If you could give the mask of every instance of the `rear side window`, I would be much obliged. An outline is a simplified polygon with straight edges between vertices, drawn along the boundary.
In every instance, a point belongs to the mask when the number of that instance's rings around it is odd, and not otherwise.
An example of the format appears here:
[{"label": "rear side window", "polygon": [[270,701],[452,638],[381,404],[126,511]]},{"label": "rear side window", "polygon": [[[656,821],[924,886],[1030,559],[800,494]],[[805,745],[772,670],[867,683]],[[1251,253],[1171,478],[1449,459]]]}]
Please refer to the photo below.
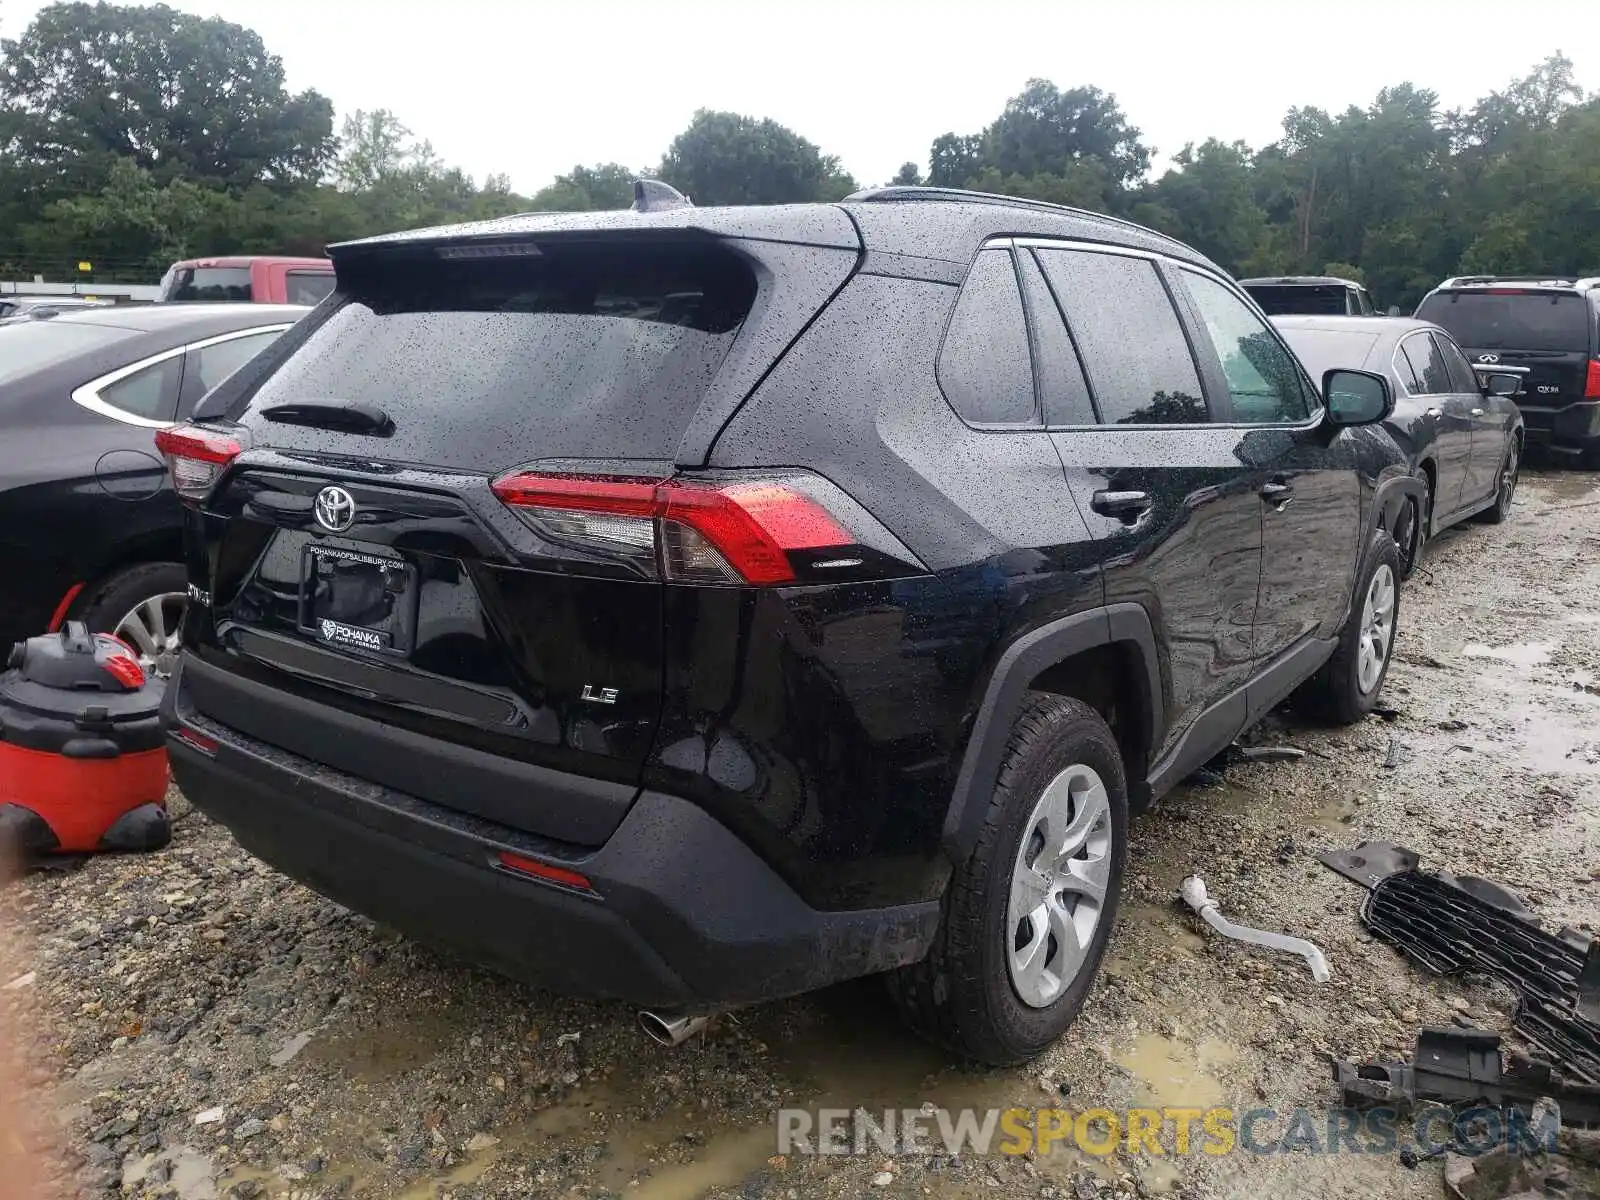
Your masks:
[{"label": "rear side window", "polygon": [[1408,361],[1418,386],[1418,393],[1429,395],[1449,393],[1453,390],[1445,360],[1432,338],[1425,332],[1406,337],[1401,343],[1400,351]]},{"label": "rear side window", "polygon": [[336,277],[330,272],[290,271],[286,275],[286,302],[295,305],[314,306],[333,292]]},{"label": "rear side window", "polygon": [[1230,396],[1235,421],[1246,423],[1300,422],[1310,415],[1310,404],[1295,360],[1261,320],[1226,287],[1207,276],[1184,269],[1182,276],[1219,358]]},{"label": "rear side window", "polygon": [[[332,397],[379,407],[394,421],[394,434],[382,442],[384,457],[487,471],[547,457],[669,458],[755,300],[756,279],[742,258],[717,247],[615,245],[553,248],[532,256],[441,258],[391,254],[341,265],[337,306],[254,392],[251,408]],[[269,426],[278,444],[295,436],[289,426]]]},{"label": "rear side window", "polygon": [[147,420],[170,421],[174,420],[183,368],[183,355],[173,355],[99,389],[98,396],[102,402],[127,414]]},{"label": "rear side window", "polygon": [[164,299],[182,302],[200,301],[207,302],[248,302],[252,300],[251,274],[247,267],[201,268],[180,268],[175,271]]},{"label": "rear side window", "polygon": [[1017,259],[1033,330],[1037,383],[1046,423],[1052,426],[1094,425],[1097,419],[1081,363],[1065,323],[1065,318],[1045,280],[1034,254],[1023,254]]},{"label": "rear side window", "polygon": [[178,417],[182,419],[188,418],[199,399],[242,366],[278,337],[282,331],[274,330],[229,339],[189,351],[183,378]]},{"label": "rear side window", "polygon": [[1436,293],[1424,299],[1415,316],[1445,328],[1460,345],[1475,350],[1546,350],[1590,353],[1590,316],[1585,298],[1577,294],[1550,291],[1532,292],[1507,292],[1490,290]]},{"label": "rear side window", "polygon": [[1431,336],[1444,363],[1450,382],[1451,391],[1458,393],[1476,393],[1481,390],[1474,371],[1456,344],[1446,335],[1434,332]]},{"label": "rear side window", "polygon": [[952,406],[963,419],[973,424],[1014,424],[1033,421],[1035,413],[1034,386],[1023,303],[1010,250],[990,249],[980,252],[957,299],[936,367],[941,387]]},{"label": "rear side window", "polygon": [[1037,255],[1077,343],[1103,422],[1119,424],[1182,424],[1207,422],[1208,414],[1197,372],[1181,323],[1153,262],[1146,259],[1085,251],[1041,249]]}]

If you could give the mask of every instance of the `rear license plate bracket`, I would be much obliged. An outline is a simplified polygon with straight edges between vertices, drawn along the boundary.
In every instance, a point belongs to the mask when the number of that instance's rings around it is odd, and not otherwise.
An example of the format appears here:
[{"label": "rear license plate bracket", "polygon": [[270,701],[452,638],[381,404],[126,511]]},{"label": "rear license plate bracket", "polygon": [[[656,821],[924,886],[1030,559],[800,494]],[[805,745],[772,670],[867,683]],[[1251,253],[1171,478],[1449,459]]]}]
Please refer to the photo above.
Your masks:
[{"label": "rear license plate bracket", "polygon": [[417,572],[411,564],[396,558],[313,543],[305,549],[302,564],[298,623],[301,630],[313,636],[322,645],[402,656],[412,649],[417,601]]}]

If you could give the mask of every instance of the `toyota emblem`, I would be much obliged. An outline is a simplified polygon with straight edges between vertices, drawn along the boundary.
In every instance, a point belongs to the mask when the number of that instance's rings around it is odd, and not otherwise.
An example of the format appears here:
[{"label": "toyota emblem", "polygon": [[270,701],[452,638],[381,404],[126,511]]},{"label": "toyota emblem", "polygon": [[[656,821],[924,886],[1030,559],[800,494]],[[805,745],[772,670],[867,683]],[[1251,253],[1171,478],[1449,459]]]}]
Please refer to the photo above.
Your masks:
[{"label": "toyota emblem", "polygon": [[1478,362],[1486,364],[1497,364],[1500,360],[1500,355],[1492,353],[1486,353],[1478,356]]},{"label": "toyota emblem", "polygon": [[349,492],[339,486],[327,486],[317,494],[314,504],[314,516],[318,525],[330,532],[338,533],[346,531],[353,525],[355,518],[355,502]]}]

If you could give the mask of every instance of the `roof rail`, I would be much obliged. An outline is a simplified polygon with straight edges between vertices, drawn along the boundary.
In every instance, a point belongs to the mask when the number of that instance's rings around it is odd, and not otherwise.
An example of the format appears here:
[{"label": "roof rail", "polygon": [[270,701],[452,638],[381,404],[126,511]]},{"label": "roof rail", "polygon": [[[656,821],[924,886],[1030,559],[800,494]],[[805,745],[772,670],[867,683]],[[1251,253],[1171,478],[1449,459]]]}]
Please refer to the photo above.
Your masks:
[{"label": "roof rail", "polygon": [[1495,284],[1513,284],[1520,283],[1572,287],[1594,284],[1596,280],[1583,278],[1570,274],[1566,275],[1557,274],[1553,275],[1470,275],[1446,278],[1436,288],[1480,286]]},{"label": "roof rail", "polygon": [[985,203],[1065,214],[1099,221],[1135,230],[1176,243],[1176,239],[1130,220],[1090,210],[1038,200],[957,188],[929,186],[893,185],[860,190],[845,197],[845,202],[887,202],[920,200]]}]

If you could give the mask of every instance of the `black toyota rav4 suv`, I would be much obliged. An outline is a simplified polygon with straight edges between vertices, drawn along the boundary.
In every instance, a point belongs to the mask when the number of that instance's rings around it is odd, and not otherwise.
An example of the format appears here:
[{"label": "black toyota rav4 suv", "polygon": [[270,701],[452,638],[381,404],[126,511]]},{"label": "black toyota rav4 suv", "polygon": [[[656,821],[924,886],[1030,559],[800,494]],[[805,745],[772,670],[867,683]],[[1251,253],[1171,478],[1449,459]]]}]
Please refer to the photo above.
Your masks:
[{"label": "black toyota rav4 suv", "polygon": [[968,193],[888,188],[829,205],[702,209],[644,187],[633,212],[523,216],[335,246],[336,293],[160,440],[189,511],[191,593],[182,666],[166,697],[174,773],[185,793],[259,856],[332,898],[487,965],[567,993],[629,1000],[668,1022],[882,971],[914,1025],[960,1053],[998,1064],[1034,1056],[1064,1029],[1083,1001],[1113,925],[1127,850],[1128,819],[1294,692],[1339,721],[1369,710],[1383,681],[1397,621],[1397,552],[1386,527],[1414,486],[1381,422],[1392,403],[1382,377],[1333,370],[1320,393],[1256,309],[1220,270],[1177,242],[1110,217]]}]

